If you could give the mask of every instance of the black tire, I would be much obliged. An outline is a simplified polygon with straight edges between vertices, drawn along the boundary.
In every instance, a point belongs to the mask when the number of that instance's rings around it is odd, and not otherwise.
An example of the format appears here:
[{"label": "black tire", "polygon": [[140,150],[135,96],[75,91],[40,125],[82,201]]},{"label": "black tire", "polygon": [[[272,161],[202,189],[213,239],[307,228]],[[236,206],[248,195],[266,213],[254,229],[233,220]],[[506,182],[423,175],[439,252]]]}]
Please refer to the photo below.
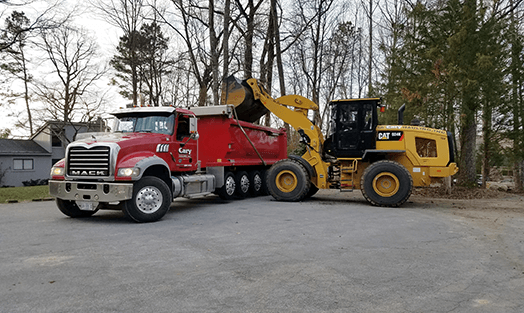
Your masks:
[{"label": "black tire", "polygon": [[217,193],[221,199],[226,200],[230,200],[234,199],[236,186],[235,177],[232,172],[225,172],[224,179],[224,185],[219,189]]},{"label": "black tire", "polygon": [[255,170],[254,171],[250,171],[248,174],[250,184],[249,189],[249,193],[253,198],[262,194],[263,182],[263,177],[259,171]]},{"label": "black tire", "polygon": [[240,171],[236,173],[235,178],[236,187],[235,194],[238,198],[242,199],[246,198],[249,194],[250,188],[250,180],[246,171]]},{"label": "black tire", "polygon": [[268,171],[264,169],[265,170],[261,170],[260,172],[262,180],[262,186],[260,195],[262,196],[266,196],[269,195],[269,192],[267,184],[267,173]]},{"label": "black tire", "polygon": [[391,206],[396,207],[401,205],[407,201],[411,194],[413,186],[413,182],[412,177],[407,169],[399,163],[392,161],[384,160],[371,164],[364,172],[361,179],[361,190],[363,195],[367,201],[376,206]]},{"label": "black tire", "polygon": [[72,218],[78,218],[89,217],[96,213],[98,210],[98,208],[93,211],[86,211],[80,210],[75,201],[58,199],[57,197],[56,202],[57,206],[60,211],[64,214]]},{"label": "black tire", "polygon": [[313,184],[311,182],[311,185],[309,191],[306,196],[305,199],[306,197],[306,199],[311,197],[315,195],[319,190],[319,188]]},{"label": "black tire", "polygon": [[132,198],[124,202],[123,209],[124,214],[131,220],[137,222],[153,222],[162,218],[168,211],[172,202],[170,189],[164,181],[159,178],[151,176],[147,176],[134,183]]},{"label": "black tire", "polygon": [[309,192],[311,183],[306,170],[299,162],[289,159],[281,160],[274,164],[269,170],[267,174],[267,184],[269,192],[277,201],[300,201],[304,199]]}]

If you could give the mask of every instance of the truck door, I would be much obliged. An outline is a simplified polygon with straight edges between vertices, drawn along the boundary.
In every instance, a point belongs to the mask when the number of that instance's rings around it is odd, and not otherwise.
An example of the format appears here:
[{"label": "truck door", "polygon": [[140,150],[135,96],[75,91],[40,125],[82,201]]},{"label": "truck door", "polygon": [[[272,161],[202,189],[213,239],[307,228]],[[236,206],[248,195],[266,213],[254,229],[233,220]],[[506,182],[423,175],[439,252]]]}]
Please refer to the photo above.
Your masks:
[{"label": "truck door", "polygon": [[197,156],[197,140],[190,138],[190,116],[182,114],[178,114],[176,121],[174,139],[175,137],[175,144],[173,144],[174,151],[172,151],[174,162],[175,160],[175,171],[192,171],[196,170]]}]

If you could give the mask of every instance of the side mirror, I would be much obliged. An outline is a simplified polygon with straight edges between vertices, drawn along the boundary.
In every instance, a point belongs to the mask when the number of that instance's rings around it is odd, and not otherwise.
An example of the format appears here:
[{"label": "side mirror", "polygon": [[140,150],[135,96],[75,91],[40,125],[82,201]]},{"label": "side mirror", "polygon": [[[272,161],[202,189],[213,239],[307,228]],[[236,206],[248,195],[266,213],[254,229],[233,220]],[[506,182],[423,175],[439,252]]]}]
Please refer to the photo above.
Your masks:
[{"label": "side mirror", "polygon": [[200,137],[199,136],[197,129],[197,118],[193,116],[189,118],[189,124],[190,138],[194,140],[196,140]]}]

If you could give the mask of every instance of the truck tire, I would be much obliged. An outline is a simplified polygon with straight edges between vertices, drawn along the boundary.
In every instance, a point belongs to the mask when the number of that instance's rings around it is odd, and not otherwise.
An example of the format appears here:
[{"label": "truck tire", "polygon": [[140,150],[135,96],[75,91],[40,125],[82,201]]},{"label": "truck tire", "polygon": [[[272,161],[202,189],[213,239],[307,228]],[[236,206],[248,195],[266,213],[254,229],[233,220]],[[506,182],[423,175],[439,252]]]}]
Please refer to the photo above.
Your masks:
[{"label": "truck tire", "polygon": [[242,199],[246,198],[249,194],[250,188],[250,180],[246,171],[240,171],[236,173],[235,178],[236,188],[235,193],[238,198]]},{"label": "truck tire", "polygon": [[131,220],[137,222],[153,222],[159,220],[166,214],[170,207],[172,201],[171,196],[171,191],[165,182],[159,178],[151,176],[146,176],[134,183],[132,198],[124,202],[123,209],[124,214]]},{"label": "truck tire", "polygon": [[395,207],[401,205],[407,201],[411,194],[413,185],[413,180],[408,170],[400,164],[394,161],[384,160],[371,164],[364,172],[361,179],[361,190],[363,195],[367,201],[376,206],[391,206]]},{"label": "truck tire", "polygon": [[57,206],[60,211],[64,214],[72,218],[79,218],[92,216],[94,214],[98,211],[98,207],[96,210],[92,211],[84,211],[79,209],[75,201],[58,199],[57,197],[56,202]]},{"label": "truck tire", "polygon": [[226,200],[230,200],[234,199],[236,186],[235,179],[235,177],[232,172],[226,172],[224,176],[224,185],[219,189],[217,193],[221,199]]},{"label": "truck tire", "polygon": [[269,170],[267,174],[267,184],[269,193],[278,201],[300,201],[304,199],[309,192],[311,183],[307,172],[303,165],[296,161],[289,159],[281,160],[274,164]]},{"label": "truck tire", "polygon": [[258,196],[262,193],[262,189],[263,179],[259,171],[255,170],[254,171],[250,171],[248,174],[250,184],[249,188],[249,192],[252,197],[254,197]]}]

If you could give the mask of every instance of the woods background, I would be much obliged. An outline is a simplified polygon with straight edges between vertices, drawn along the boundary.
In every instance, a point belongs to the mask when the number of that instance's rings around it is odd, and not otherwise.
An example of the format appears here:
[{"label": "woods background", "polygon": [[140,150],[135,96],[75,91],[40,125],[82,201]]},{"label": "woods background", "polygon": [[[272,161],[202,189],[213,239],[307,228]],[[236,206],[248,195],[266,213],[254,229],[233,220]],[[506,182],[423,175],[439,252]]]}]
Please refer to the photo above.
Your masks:
[{"label": "woods background", "polygon": [[[93,0],[80,3],[69,1],[0,0],[0,109],[3,115],[15,119],[15,125],[0,124],[0,137],[7,138],[23,129],[29,138],[46,120],[75,121],[94,121],[103,113],[128,104],[171,105],[182,107],[220,104],[220,84],[230,74],[242,79],[253,77],[259,79],[273,96],[300,94],[317,103],[321,109],[309,117],[326,132],[330,115],[328,104],[331,99],[373,97],[382,97],[388,112],[380,115],[380,124],[396,124],[396,109],[406,103],[405,121],[418,118],[424,126],[449,130],[455,135],[460,184],[474,186],[480,173],[484,184],[495,168],[514,178],[517,188],[522,190],[522,172],[524,156],[524,74],[523,9],[522,0],[485,1],[465,0],[412,1],[408,0],[309,0],[295,1],[273,0]],[[94,30],[102,25],[111,25],[118,37],[102,48]],[[268,114],[259,123],[278,127],[284,125],[277,119]],[[296,137],[291,130],[289,144],[296,145]]]}]

